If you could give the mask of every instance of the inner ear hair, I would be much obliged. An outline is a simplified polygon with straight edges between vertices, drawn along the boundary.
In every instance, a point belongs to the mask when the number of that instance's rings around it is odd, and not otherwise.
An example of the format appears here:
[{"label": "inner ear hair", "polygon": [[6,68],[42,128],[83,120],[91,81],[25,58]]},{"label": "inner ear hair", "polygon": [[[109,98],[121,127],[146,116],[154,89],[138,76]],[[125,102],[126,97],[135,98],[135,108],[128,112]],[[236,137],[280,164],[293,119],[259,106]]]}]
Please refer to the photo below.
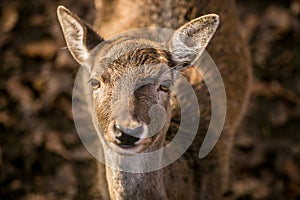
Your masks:
[{"label": "inner ear hair", "polygon": [[79,17],[63,6],[59,6],[57,9],[57,13],[58,17],[68,48],[70,52],[74,58],[78,63],[83,64],[88,58],[91,50],[96,47],[99,43],[103,41],[103,38],[98,35],[93,29],[90,25],[84,22]]},{"label": "inner ear hair", "polygon": [[216,30],[219,24],[219,16],[215,14],[208,14],[195,19],[187,23],[181,27],[174,33],[169,42],[170,47],[169,48],[172,55],[172,59],[177,63],[181,63],[181,65],[186,62],[189,63],[187,66],[192,65],[201,55],[207,46],[212,37]]},{"label": "inner ear hair", "polygon": [[173,67],[171,68],[171,72],[176,71],[181,71],[186,68],[192,66],[192,64],[190,62],[184,61],[182,62],[181,62]]}]

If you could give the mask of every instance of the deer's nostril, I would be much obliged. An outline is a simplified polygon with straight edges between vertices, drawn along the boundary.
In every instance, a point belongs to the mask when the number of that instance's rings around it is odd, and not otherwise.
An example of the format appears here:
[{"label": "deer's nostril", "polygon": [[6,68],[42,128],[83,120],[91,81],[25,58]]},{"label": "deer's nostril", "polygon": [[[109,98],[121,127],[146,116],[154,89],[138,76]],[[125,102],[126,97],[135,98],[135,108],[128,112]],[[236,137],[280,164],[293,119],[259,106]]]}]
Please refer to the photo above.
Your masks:
[{"label": "deer's nostril", "polygon": [[139,126],[135,128],[131,129],[129,128],[125,128],[117,124],[116,123],[115,128],[122,133],[123,133],[136,137],[138,137],[142,134],[143,130],[143,126]]},{"label": "deer's nostril", "polygon": [[116,138],[121,142],[120,145],[134,145],[135,142],[139,140],[141,135],[143,131],[143,126],[140,126],[133,129],[128,129],[124,128],[119,125],[116,124],[115,127],[116,131],[117,131],[121,134],[116,134]]}]

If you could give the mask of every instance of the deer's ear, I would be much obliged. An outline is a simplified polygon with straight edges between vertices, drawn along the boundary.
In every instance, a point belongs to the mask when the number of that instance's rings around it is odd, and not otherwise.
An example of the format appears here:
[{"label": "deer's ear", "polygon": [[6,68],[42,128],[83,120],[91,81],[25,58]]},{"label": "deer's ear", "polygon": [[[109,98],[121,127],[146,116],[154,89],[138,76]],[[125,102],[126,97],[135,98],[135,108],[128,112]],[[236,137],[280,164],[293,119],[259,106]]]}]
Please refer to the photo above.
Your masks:
[{"label": "deer's ear", "polygon": [[57,9],[57,13],[58,17],[62,30],[64,36],[69,50],[74,58],[78,63],[83,64],[88,58],[91,50],[96,46],[103,40],[91,27],[91,26],[85,23],[76,15],[63,6],[59,6]]},{"label": "deer's ear", "polygon": [[209,14],[195,19],[189,22],[181,27],[175,32],[171,38],[170,43],[170,50],[172,54],[173,60],[178,63],[184,63],[190,65],[194,64],[194,63],[201,55],[211,39],[217,28],[219,24],[219,16],[215,14]]}]

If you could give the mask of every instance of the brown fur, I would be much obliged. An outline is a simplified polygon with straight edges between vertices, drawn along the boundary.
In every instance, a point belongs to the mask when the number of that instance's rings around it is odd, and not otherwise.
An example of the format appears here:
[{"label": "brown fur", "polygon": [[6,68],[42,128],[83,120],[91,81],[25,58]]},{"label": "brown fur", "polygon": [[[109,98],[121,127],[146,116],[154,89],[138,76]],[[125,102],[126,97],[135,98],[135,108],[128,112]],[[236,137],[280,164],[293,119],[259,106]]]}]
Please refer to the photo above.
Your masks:
[{"label": "brown fur", "polygon": [[[128,29],[132,28],[157,25],[163,27],[176,28],[187,21],[199,15],[210,13],[216,13],[220,15],[221,22],[220,26],[208,47],[208,51],[217,65],[221,73],[225,86],[227,98],[227,115],[223,133],[213,152],[207,158],[200,160],[200,167],[194,175],[196,179],[190,186],[200,184],[196,199],[211,199],[222,198],[215,193],[226,193],[230,187],[229,177],[230,173],[230,164],[231,150],[233,143],[235,130],[241,119],[245,111],[250,94],[250,89],[252,78],[250,63],[250,58],[247,46],[241,36],[239,29],[239,22],[234,1],[226,0],[180,1],[182,0],[169,1],[165,0],[161,1],[153,0],[135,2],[139,6],[130,7],[132,13],[136,8],[138,14],[128,23],[122,25],[116,30],[111,31],[110,27],[118,23],[119,18],[116,15],[121,12],[111,6],[104,0],[103,1],[97,0],[96,7],[99,11],[96,16],[95,26],[103,36],[110,36]],[[194,142],[191,148],[194,153],[191,157],[196,158],[203,136],[198,134],[199,139]],[[209,100],[203,100],[206,92],[201,91],[197,93],[202,102],[200,102],[200,107],[205,107],[209,109]],[[199,80],[196,70],[191,68],[186,70],[190,77],[191,83]],[[178,175],[185,174],[183,177],[188,177],[193,166],[188,170],[178,167]],[[177,177],[175,181],[171,179],[170,184],[174,181],[179,182],[178,186],[183,180]],[[122,5],[123,0],[115,0],[115,3]],[[169,193],[179,193],[176,188]],[[206,122],[202,122],[202,126],[205,131]],[[103,16],[107,16],[105,22],[101,21]],[[119,7],[124,11],[129,7]],[[133,0],[126,4],[135,4]],[[200,118],[205,118],[202,112]],[[113,13],[108,11],[113,9]],[[179,167],[180,159],[177,163]]]},{"label": "brown fur", "polygon": [[[96,187],[101,188],[100,195],[104,199],[130,199],[222,199],[228,196],[230,188],[230,166],[231,150],[233,143],[235,130],[245,112],[250,93],[251,77],[250,61],[247,46],[244,42],[239,31],[239,23],[234,1],[228,0],[208,0],[198,1],[176,0],[172,1],[164,0],[145,0],[141,1],[127,0],[96,0],[96,20],[94,26],[99,33],[105,38],[132,28],[151,26],[157,26],[175,28],[200,15],[210,13],[220,14],[221,24],[208,47],[208,51],[216,63],[221,73],[225,86],[227,97],[227,113],[225,125],[220,139],[213,151],[205,159],[198,159],[198,152],[210,119],[210,101],[207,89],[201,84],[198,72],[193,67],[185,69],[183,73],[187,76],[196,91],[201,112],[201,119],[200,126],[197,136],[189,150],[177,161],[164,169],[142,174],[134,174],[116,171],[104,166],[99,163],[100,176]],[[130,68],[145,61],[150,63],[163,62],[170,67],[174,64],[168,53],[146,48],[140,52],[132,52],[119,58],[107,71],[102,80],[113,83],[118,76],[128,69],[124,65],[131,61]],[[107,88],[105,99],[99,100],[96,94],[95,101],[97,105],[100,125],[106,130],[109,122],[112,118],[108,109],[110,94]],[[172,119],[167,138],[172,137],[178,126],[179,117],[177,105],[174,101],[171,105]],[[136,116],[143,116],[145,121],[147,117],[141,108],[141,104],[136,104]],[[148,92],[139,89],[137,96],[147,98]],[[159,138],[162,142],[152,150],[163,145],[165,136],[162,132]],[[156,102],[149,103],[148,100],[141,102],[148,107]],[[99,61],[96,59],[89,65],[93,66]],[[102,56],[93,54],[94,58]],[[153,49],[156,45],[150,44]],[[165,104],[165,109],[169,109]],[[111,48],[108,44],[107,49]],[[149,44],[146,41],[145,46]]]}]

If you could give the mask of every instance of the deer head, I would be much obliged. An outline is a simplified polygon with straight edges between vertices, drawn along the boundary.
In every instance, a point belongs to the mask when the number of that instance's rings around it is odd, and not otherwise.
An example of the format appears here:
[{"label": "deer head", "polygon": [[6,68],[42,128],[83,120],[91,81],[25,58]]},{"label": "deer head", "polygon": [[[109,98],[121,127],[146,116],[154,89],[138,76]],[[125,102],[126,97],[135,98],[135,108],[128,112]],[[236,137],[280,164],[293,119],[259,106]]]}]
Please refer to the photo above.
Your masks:
[{"label": "deer head", "polygon": [[79,64],[87,66],[89,70],[89,82],[92,92],[93,106],[97,124],[102,131],[101,136],[107,144],[120,154],[134,153],[152,151],[162,146],[171,119],[170,102],[170,94],[172,85],[176,78],[176,74],[183,68],[194,64],[208,44],[219,23],[218,15],[212,14],[206,15],[196,19],[184,25],[176,31],[168,41],[168,47],[164,47],[162,44],[145,39],[139,39],[125,36],[109,40],[105,40],[93,30],[91,26],[85,23],[78,17],[62,6],[59,6],[57,11],[60,24],[69,50],[73,57]]}]

